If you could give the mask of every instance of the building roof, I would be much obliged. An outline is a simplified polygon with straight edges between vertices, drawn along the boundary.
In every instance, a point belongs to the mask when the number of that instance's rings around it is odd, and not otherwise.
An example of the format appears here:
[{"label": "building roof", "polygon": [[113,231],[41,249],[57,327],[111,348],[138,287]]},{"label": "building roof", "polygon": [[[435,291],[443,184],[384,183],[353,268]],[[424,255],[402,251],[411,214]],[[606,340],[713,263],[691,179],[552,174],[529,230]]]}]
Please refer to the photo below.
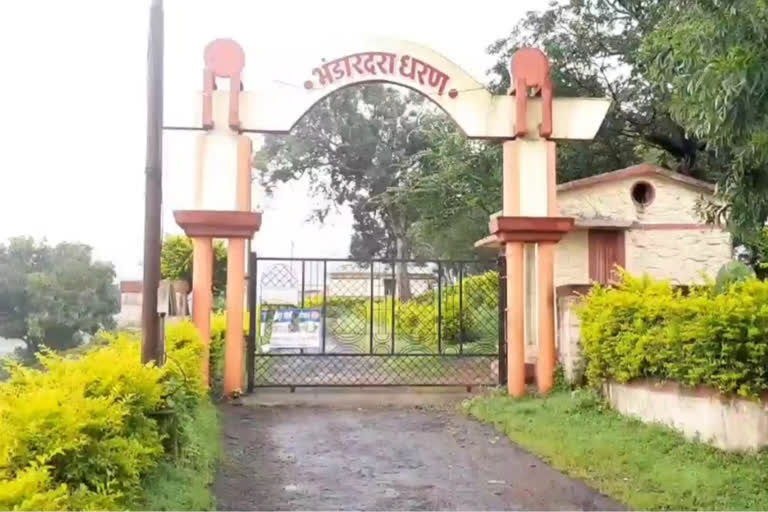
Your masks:
[{"label": "building roof", "polygon": [[[582,189],[626,179],[654,176],[661,176],[682,184],[710,193],[715,193],[715,185],[711,183],[700,180],[663,168],[650,164],[644,163],[617,170],[564,183],[557,185],[557,192],[559,193]],[[605,224],[596,219],[591,226],[588,219],[581,220],[576,219],[576,227],[609,227],[611,224]],[[496,211],[490,218],[501,216],[503,211]],[[631,221],[618,220],[622,224],[631,223]]]},{"label": "building roof", "polygon": [[635,178],[653,176],[661,176],[685,185],[711,193],[715,193],[715,185],[711,183],[687,176],[680,173],[656,166],[651,164],[644,163],[618,170],[563,183],[557,186],[557,192],[564,192],[591,187],[596,185],[618,181],[630,178]]},{"label": "building roof", "polygon": [[[330,278],[337,279],[371,279],[371,271],[339,271],[337,272],[329,272],[328,274]],[[435,280],[437,275],[429,273],[420,273],[410,272],[406,275],[411,279],[422,280]],[[390,278],[394,275],[390,272],[374,272],[373,276],[375,279]]]},{"label": "building roof", "polygon": [[132,281],[120,281],[120,289],[121,293],[141,293],[143,286],[143,282],[138,280]]}]

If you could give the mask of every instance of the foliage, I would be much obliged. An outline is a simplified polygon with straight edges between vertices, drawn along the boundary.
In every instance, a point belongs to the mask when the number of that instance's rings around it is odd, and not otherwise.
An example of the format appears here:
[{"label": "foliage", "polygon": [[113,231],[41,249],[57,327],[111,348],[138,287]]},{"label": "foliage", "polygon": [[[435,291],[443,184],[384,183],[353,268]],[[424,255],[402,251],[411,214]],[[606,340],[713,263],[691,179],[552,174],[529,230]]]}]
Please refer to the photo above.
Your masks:
[{"label": "foliage", "polygon": [[129,508],[136,510],[213,510],[215,504],[210,488],[213,482],[215,469],[220,453],[219,426],[216,408],[208,401],[202,401],[188,420],[179,425],[184,431],[187,442],[181,446],[179,453],[174,457],[167,457],[159,463],[157,467],[143,479],[143,490],[141,498]]},{"label": "foliage", "polygon": [[414,255],[420,258],[469,259],[477,256],[473,246],[475,241],[488,235],[488,217],[501,208],[502,175],[501,146],[497,143],[489,143],[468,139],[458,131],[452,121],[442,116],[426,116],[422,124],[426,148],[419,159],[419,165],[403,180],[389,188],[386,193],[377,199],[383,204],[395,206],[413,212],[414,221],[409,229],[412,235]]},{"label": "foliage", "polygon": [[[406,94],[399,88],[374,84],[345,88],[324,99],[310,110],[289,136],[267,137],[264,146],[255,156],[255,166],[261,173],[261,181],[269,191],[277,184],[305,176],[309,178],[313,196],[325,198],[339,205],[349,205],[353,213],[355,233],[349,250],[354,257],[364,259],[375,256],[408,258],[410,254],[408,229],[413,217],[407,209],[383,206],[371,200],[407,179],[424,147],[420,129],[420,112],[424,97],[414,93]],[[328,212],[328,205],[316,211],[316,217],[321,221]]]},{"label": "foliage", "polygon": [[113,282],[115,277],[114,269],[111,264],[92,261],[92,249],[87,245],[67,243],[61,243],[53,247],[29,238],[11,238],[7,246],[0,243],[0,337],[24,339],[30,352],[35,353],[43,343],[54,349],[66,349],[80,344],[82,334],[93,334],[102,328],[111,328],[114,324],[113,316],[119,309],[119,294]]},{"label": "foliage", "polygon": [[512,53],[522,46],[539,47],[547,53],[551,62],[552,78],[556,96],[608,97],[613,103],[594,141],[563,141],[558,146],[558,179],[565,181],[619,169],[654,156],[654,163],[699,177],[707,176],[709,156],[703,152],[704,145],[671,118],[663,102],[664,92],[649,85],[638,49],[661,20],[668,0],[567,0],[563,2],[552,2],[544,11],[531,11],[513,29],[509,37],[495,42],[488,50],[499,59],[493,68],[496,78],[492,87],[499,93],[505,93],[510,86],[509,65]]},{"label": "foliage", "polygon": [[86,509],[118,509],[140,498],[143,479],[155,469],[166,453],[185,452],[194,434],[189,425],[206,397],[199,371],[202,344],[195,328],[187,321],[169,327],[166,337],[168,363],[162,368],[140,364],[140,344],[135,336],[127,333],[103,334],[92,349],[77,357],[60,355],[44,350],[39,356],[40,370],[15,364],[10,369],[10,379],[0,385],[0,509]]},{"label": "foliage", "polygon": [[768,229],[763,228],[748,246],[751,258],[750,259],[750,263],[757,275],[762,279],[768,278]]},{"label": "foliage", "polygon": [[768,491],[765,468],[768,463],[768,454],[747,455],[727,453],[705,444],[686,441],[680,434],[661,426],[647,425],[609,410],[594,393],[580,390],[576,392],[556,392],[545,398],[512,399],[501,395],[481,396],[466,403],[464,410],[481,421],[492,424],[515,443],[558,469],[635,510],[763,510],[768,508]]},{"label": "foliage", "polygon": [[[209,379],[212,397],[221,397],[223,393],[224,357],[227,327],[226,313],[222,312],[212,314],[210,328],[209,363]],[[249,330],[249,313],[245,311],[243,322],[244,335],[248,336]],[[259,314],[257,310],[257,319]]]},{"label": "foliage", "polygon": [[676,121],[694,136],[707,141],[709,148],[721,155],[727,165],[719,180],[719,194],[724,201],[711,204],[706,210],[711,217],[729,221],[734,229],[741,234],[761,230],[768,215],[768,118],[768,42],[768,4],[761,0],[678,0],[668,3],[658,24],[644,42],[642,55],[647,64],[647,76],[656,89],[665,91],[664,104]]},{"label": "foliage", "polygon": [[[497,342],[498,314],[498,272],[489,272],[464,278],[461,286],[462,300],[460,305],[458,283],[443,287],[440,308],[438,308],[438,290],[431,290],[406,301],[395,300],[394,307],[397,352],[436,352],[438,340],[438,316],[441,320],[441,340],[445,351],[452,352],[462,341],[464,350],[472,351],[475,344],[477,351],[495,351]],[[329,333],[341,337],[353,330],[360,330],[371,323],[371,313],[378,324],[387,326],[391,325],[393,310],[392,297],[374,299],[373,310],[369,299],[364,297],[332,297],[327,299],[327,313]],[[323,297],[314,297],[305,301],[305,306],[319,308],[323,306]]]},{"label": "foliage", "polygon": [[733,283],[754,279],[756,275],[753,269],[745,264],[738,261],[731,261],[721,266],[716,276],[714,289],[715,293],[722,293],[728,291]]},{"label": "foliage", "polygon": [[[161,274],[164,279],[177,280],[183,280],[187,282],[191,290],[193,273],[193,243],[191,238],[181,235],[169,235],[163,242],[161,254]],[[216,240],[213,244],[214,259],[213,280],[213,294],[217,297],[224,293],[226,286],[227,262],[227,249],[222,241]]]},{"label": "foliage", "polygon": [[742,396],[756,396],[768,388],[768,283],[753,279],[734,283],[723,293],[715,294],[712,285],[693,289],[687,296],[666,281],[656,281],[648,277],[636,278],[624,273],[620,284],[613,289],[595,285],[580,308],[582,349],[587,362],[586,377],[591,384],[598,385],[607,379],[623,382],[639,378],[654,378],[675,380],[687,386],[708,385],[723,393],[735,393]]}]

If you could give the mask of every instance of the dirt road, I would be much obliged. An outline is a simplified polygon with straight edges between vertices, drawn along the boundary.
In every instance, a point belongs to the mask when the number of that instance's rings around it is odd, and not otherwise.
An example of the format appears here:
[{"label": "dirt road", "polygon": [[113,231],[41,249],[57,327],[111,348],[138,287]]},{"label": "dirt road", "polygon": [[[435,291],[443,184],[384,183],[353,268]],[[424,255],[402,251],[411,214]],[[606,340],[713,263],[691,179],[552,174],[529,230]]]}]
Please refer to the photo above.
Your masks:
[{"label": "dirt road", "polygon": [[582,484],[563,475],[514,445],[490,428],[449,410],[428,410],[408,408],[341,409],[326,407],[243,407],[224,406],[222,410],[225,456],[215,484],[218,508],[224,510],[499,510],[521,509],[618,510],[621,506]]}]

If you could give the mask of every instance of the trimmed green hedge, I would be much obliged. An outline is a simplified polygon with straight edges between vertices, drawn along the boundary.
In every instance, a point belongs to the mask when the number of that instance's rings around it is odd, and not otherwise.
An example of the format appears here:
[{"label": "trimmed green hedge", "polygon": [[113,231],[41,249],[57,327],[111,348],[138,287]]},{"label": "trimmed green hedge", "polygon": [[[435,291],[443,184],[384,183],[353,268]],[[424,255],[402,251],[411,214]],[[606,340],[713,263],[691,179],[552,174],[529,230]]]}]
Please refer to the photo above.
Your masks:
[{"label": "trimmed green hedge", "polygon": [[[459,284],[445,286],[442,290],[442,342],[446,348],[459,345],[460,325],[463,329],[464,343],[468,345],[482,341],[483,350],[494,350],[497,342],[498,314],[498,292],[499,280],[497,272],[491,271],[465,278],[462,285],[462,315],[459,314]],[[437,290],[431,290],[404,302],[394,300],[396,330],[397,334],[410,341],[414,350],[423,349],[429,351],[437,351],[438,299]],[[344,318],[339,323],[329,322],[330,333],[344,335],[344,332],[333,332],[334,328],[344,329],[362,327],[366,333],[371,320],[370,299],[363,297],[330,297],[327,304],[328,318]],[[376,323],[389,326],[392,318],[392,297],[374,299],[373,313]],[[323,307],[323,297],[314,297],[305,301],[305,307]]]},{"label": "trimmed green hedge", "polygon": [[768,283],[754,279],[734,283],[721,293],[716,293],[712,284],[694,288],[686,295],[666,281],[657,281],[647,277],[637,278],[624,273],[620,284],[615,288],[595,286],[586,297],[578,312],[581,318],[581,337],[583,352],[587,362],[586,375],[590,384],[599,385],[608,379],[624,382],[640,378],[654,378],[677,381],[687,386],[708,385],[723,393],[732,393],[751,398],[768,389]]}]

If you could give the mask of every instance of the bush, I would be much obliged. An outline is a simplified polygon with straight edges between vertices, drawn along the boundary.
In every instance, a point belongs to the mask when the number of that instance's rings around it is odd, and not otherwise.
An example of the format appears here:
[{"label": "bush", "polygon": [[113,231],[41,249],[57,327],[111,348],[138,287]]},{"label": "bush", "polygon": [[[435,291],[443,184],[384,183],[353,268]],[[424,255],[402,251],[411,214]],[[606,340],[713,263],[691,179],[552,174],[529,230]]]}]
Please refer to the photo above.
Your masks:
[{"label": "bush", "polygon": [[0,384],[0,509],[120,509],[140,496],[143,477],[153,470],[166,454],[176,452],[188,443],[189,433],[186,423],[207,398],[199,370],[202,344],[196,330],[188,321],[168,326],[166,338],[168,362],[163,368],[140,364],[140,345],[137,336],[125,333],[103,334],[93,349],[77,357],[45,352],[39,356],[40,370],[14,364],[9,369],[10,379]]},{"label": "bush", "polygon": [[[164,279],[185,280],[192,287],[193,263],[193,243],[192,239],[183,235],[169,235],[163,242],[161,253],[161,274]],[[220,302],[225,290],[226,284],[227,260],[227,249],[222,240],[213,241],[214,271],[212,284],[213,288],[214,302]],[[214,304],[215,309],[219,304]]]},{"label": "bush", "polygon": [[748,280],[756,277],[755,271],[750,266],[738,261],[732,261],[723,265],[718,271],[715,282],[715,289],[716,293],[722,293],[728,290],[730,286],[734,283]]},{"label": "bush", "polygon": [[[496,351],[498,322],[498,272],[490,271],[483,274],[467,277],[463,280],[461,303],[459,297],[459,284],[442,287],[442,308],[438,309],[438,290],[430,290],[405,302],[395,300],[395,326],[398,337],[408,341],[400,351],[437,352],[438,318],[442,318],[441,340],[444,348],[450,350],[461,342],[466,344],[465,349],[474,344],[483,350]],[[365,334],[373,313],[376,324],[390,326],[392,319],[392,297],[374,299],[373,311],[368,297],[332,297],[327,299],[328,332],[333,335]],[[305,307],[323,308],[323,297],[313,297],[305,301]],[[463,332],[463,340],[459,339]]]},{"label": "bush", "polygon": [[587,364],[586,376],[591,384],[597,386],[608,379],[624,382],[639,378],[654,378],[674,380],[688,386],[708,385],[723,393],[735,393],[742,396],[756,396],[768,389],[768,283],[754,279],[734,283],[722,293],[716,294],[712,285],[695,288],[686,296],[667,281],[656,281],[648,277],[637,278],[624,273],[620,284],[614,290],[595,285],[580,308],[582,345]]},{"label": "bush", "polygon": [[[226,314],[222,312],[213,314],[211,318],[210,331],[209,360],[209,380],[211,388],[211,392],[214,397],[221,397],[223,392],[224,354],[227,328],[226,319]],[[249,332],[249,314],[246,310],[244,313],[244,335],[247,336]],[[259,310],[257,310],[257,318],[259,318]]]}]

